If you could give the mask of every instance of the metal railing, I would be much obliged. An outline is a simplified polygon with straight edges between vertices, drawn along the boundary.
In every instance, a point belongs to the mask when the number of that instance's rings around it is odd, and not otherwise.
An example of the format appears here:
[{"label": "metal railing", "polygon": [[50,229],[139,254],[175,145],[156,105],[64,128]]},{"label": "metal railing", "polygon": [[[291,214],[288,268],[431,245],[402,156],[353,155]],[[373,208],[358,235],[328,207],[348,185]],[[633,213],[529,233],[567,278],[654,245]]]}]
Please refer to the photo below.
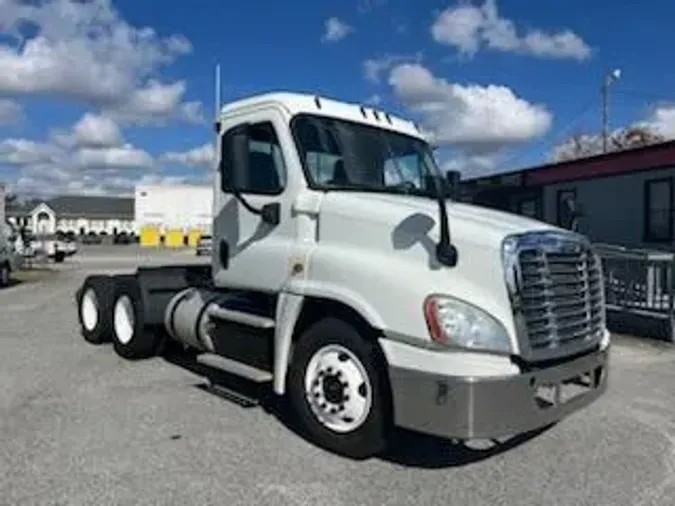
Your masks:
[{"label": "metal railing", "polygon": [[605,295],[609,329],[614,332],[635,334],[675,341],[675,253],[663,251],[624,247],[606,244],[593,244],[602,261],[605,284]]}]

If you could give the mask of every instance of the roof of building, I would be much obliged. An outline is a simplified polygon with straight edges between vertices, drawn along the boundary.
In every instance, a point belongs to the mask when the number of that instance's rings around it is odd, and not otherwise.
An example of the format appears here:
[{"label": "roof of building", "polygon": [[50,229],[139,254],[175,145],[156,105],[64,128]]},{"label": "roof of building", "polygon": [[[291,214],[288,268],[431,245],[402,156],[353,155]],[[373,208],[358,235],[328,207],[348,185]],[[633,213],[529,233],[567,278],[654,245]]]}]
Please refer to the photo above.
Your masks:
[{"label": "roof of building", "polygon": [[65,195],[46,200],[30,200],[18,205],[14,204],[8,207],[7,212],[9,216],[29,213],[39,205],[45,203],[59,217],[87,218],[102,219],[107,218],[134,219],[134,198],[129,198],[98,196],[85,196]]},{"label": "roof of building", "polygon": [[104,217],[126,217],[133,218],[134,212],[134,199],[130,198],[95,196],[58,196],[45,203],[59,216]]},{"label": "roof of building", "polygon": [[223,116],[249,109],[271,104],[284,108],[291,116],[304,113],[327,116],[337,118],[387,129],[422,139],[424,139],[424,135],[414,122],[402,118],[366,105],[341,101],[311,94],[279,91],[260,94],[236,100],[221,107],[221,115]]},{"label": "roof of building", "polygon": [[479,184],[487,182],[493,182],[508,181],[519,186],[537,186],[554,183],[621,175],[633,172],[668,167],[675,167],[675,141],[668,141],[653,145],[613,152],[567,161],[547,164],[530,168],[473,178],[466,179],[465,182],[471,184]]}]

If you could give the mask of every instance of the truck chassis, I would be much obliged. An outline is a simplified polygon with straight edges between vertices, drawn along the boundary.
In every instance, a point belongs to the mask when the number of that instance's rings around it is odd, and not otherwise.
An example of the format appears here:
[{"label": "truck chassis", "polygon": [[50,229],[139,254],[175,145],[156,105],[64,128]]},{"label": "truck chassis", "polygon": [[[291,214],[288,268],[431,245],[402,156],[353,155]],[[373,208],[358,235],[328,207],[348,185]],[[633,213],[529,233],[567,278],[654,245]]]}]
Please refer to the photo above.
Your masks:
[{"label": "truck chassis", "polygon": [[[376,343],[376,332],[354,312],[336,303],[306,300],[294,326],[291,356],[280,366],[280,354],[275,352],[275,342],[280,341],[277,327],[279,296],[241,291],[216,289],[211,282],[211,267],[207,265],[172,265],[138,269],[134,274],[94,275],[88,276],[76,293],[81,334],[91,345],[111,342],[117,355],[130,360],[144,359],[162,354],[168,345],[178,344],[186,351],[195,353],[197,363],[261,384],[274,383],[276,393],[285,393],[308,438],[328,450],[356,459],[367,458],[384,450],[392,427],[392,406],[385,361]],[[282,377],[275,380],[275,369],[284,371]]]}]

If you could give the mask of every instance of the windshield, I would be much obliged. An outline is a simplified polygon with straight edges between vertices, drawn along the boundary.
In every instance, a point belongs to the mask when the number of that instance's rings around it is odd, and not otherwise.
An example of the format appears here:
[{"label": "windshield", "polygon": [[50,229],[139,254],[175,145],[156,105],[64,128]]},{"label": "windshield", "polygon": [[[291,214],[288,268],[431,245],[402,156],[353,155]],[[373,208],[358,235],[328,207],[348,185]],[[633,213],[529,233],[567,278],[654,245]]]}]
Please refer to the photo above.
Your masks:
[{"label": "windshield", "polygon": [[342,120],[310,115],[298,115],[292,122],[291,128],[311,186],[315,188],[335,190],[367,191],[414,194],[432,197],[436,194],[432,177],[441,175],[427,143],[419,139],[387,130]]}]

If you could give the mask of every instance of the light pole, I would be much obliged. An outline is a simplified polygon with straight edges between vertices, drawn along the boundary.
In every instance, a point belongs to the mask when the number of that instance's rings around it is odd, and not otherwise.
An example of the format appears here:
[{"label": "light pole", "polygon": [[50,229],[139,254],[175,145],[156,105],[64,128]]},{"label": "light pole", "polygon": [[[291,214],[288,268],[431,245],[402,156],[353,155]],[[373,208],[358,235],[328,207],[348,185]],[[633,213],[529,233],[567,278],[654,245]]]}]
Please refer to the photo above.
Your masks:
[{"label": "light pole", "polygon": [[606,74],[602,87],[602,112],[603,134],[603,153],[607,153],[608,135],[608,98],[609,86],[621,78],[621,69],[615,69],[614,70]]}]

